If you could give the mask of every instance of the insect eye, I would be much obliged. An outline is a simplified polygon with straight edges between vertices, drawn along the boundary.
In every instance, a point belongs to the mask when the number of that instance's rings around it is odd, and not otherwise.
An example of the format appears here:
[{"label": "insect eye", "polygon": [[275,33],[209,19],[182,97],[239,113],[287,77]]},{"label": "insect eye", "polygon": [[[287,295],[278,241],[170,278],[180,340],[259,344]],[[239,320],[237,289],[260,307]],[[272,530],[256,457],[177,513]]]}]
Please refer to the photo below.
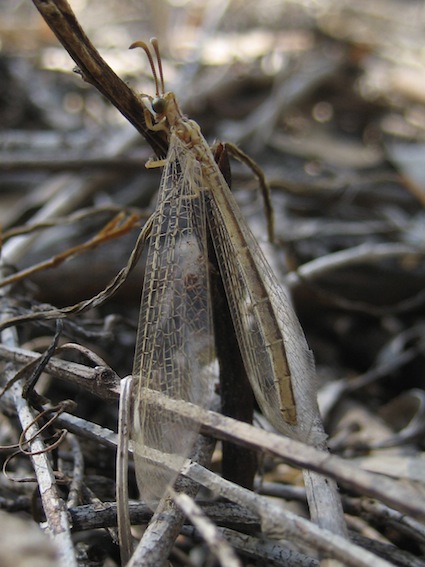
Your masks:
[{"label": "insect eye", "polygon": [[166,106],[166,102],[164,98],[160,97],[157,97],[152,100],[151,105],[153,110],[158,114],[162,114],[165,110]]}]

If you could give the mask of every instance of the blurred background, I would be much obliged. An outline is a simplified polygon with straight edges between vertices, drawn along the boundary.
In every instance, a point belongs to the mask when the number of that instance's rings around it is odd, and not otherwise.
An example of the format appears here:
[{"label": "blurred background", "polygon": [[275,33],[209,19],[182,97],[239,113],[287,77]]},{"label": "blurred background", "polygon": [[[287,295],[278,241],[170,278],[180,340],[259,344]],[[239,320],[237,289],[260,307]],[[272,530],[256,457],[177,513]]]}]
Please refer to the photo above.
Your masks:
[{"label": "blurred background", "polygon": [[[153,94],[151,71],[142,50],[127,51],[133,41],[159,37],[167,90],[175,90],[185,113],[199,122],[208,141],[233,141],[259,163],[270,181],[275,212],[275,244],[268,243],[263,203],[252,173],[238,163],[232,164],[233,191],[279,278],[291,289],[297,311],[317,361],[321,402],[332,449],[346,456],[362,458],[368,453],[368,467],[387,467],[372,449],[393,444],[391,452],[402,463],[407,442],[409,455],[421,460],[424,442],[425,212],[425,4],[418,0],[302,0],[186,0],[74,0],[70,3],[86,34],[115,72],[138,92]],[[14,292],[21,309],[43,302],[64,307],[99,292],[126,262],[143,223],[154,208],[161,173],[143,168],[153,151],[110,103],[73,71],[75,65],[29,0],[3,0],[0,4],[0,219],[5,247],[14,237],[13,229],[33,223],[49,203],[60,202],[52,217],[61,219],[54,227],[39,229],[24,252],[13,260],[13,270],[29,267],[90,239],[119,210],[136,211],[141,221],[125,236],[19,283]],[[143,270],[142,263],[115,297],[90,315],[88,325],[100,335],[106,321],[113,321],[111,336],[88,341],[122,377],[131,371]],[[99,408],[98,422],[113,423],[116,410]],[[23,328],[24,340],[40,339],[41,329]],[[395,533],[390,541],[401,544]],[[78,409],[84,415],[84,401]]]}]

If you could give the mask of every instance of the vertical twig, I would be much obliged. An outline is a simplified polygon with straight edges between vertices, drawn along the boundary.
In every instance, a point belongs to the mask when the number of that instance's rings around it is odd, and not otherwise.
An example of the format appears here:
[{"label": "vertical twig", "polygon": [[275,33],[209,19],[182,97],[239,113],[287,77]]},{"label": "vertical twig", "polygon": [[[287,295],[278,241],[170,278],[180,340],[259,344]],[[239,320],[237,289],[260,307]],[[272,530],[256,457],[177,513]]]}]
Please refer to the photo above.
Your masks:
[{"label": "vertical twig", "polygon": [[[38,432],[38,426],[34,421],[34,416],[27,402],[22,396],[23,381],[19,380],[12,385],[10,393],[27,440],[31,439],[29,446],[32,453],[31,459],[37,479],[40,495],[46,517],[49,533],[56,543],[60,559],[60,564],[66,567],[77,567],[66,506],[59,493],[46,448],[41,438],[37,436]],[[16,346],[17,336],[14,329],[5,329],[1,334],[1,341],[6,345]],[[9,366],[4,375],[6,382],[14,378],[13,366]],[[5,289],[1,294],[4,300]]]},{"label": "vertical twig", "polygon": [[78,438],[69,432],[66,439],[71,446],[73,458],[73,467],[71,484],[70,484],[67,502],[67,509],[78,506],[81,500],[81,492],[84,475],[84,459]]},{"label": "vertical twig", "polygon": [[[229,305],[220,273],[218,262],[210,233],[208,240],[208,252],[210,267],[210,281],[213,322],[217,360],[219,364],[221,408],[223,414],[247,423],[252,424],[254,407],[254,395],[250,385],[235,331]],[[255,452],[234,443],[222,442],[222,473],[223,477],[244,487],[252,490],[257,469],[257,456]],[[229,187],[231,187],[231,171],[227,146],[220,143],[214,149],[214,158]]]},{"label": "vertical twig", "polygon": [[[70,567],[77,567],[66,505],[59,493],[55,478],[44,442],[37,436],[30,444],[30,449],[33,453],[30,458],[36,475],[40,494],[47,523],[49,533],[57,544],[59,552],[61,566]],[[11,388],[12,395],[22,428],[26,430],[25,439],[30,439],[37,435],[39,429],[35,424],[31,425],[34,420],[34,416],[26,401],[22,397],[22,382],[18,381]],[[13,378],[13,373],[7,373],[9,379]]]},{"label": "vertical twig", "polygon": [[[212,265],[211,278],[212,306],[216,351],[220,372],[220,386],[221,410],[224,415],[251,424],[253,419],[254,397],[246,372],[234,330],[230,311],[222,281],[219,276],[218,267],[213,247],[210,242],[209,251],[209,260]],[[257,457],[254,451],[230,442],[223,442],[222,469],[222,474],[224,478],[252,490],[257,466]]]}]

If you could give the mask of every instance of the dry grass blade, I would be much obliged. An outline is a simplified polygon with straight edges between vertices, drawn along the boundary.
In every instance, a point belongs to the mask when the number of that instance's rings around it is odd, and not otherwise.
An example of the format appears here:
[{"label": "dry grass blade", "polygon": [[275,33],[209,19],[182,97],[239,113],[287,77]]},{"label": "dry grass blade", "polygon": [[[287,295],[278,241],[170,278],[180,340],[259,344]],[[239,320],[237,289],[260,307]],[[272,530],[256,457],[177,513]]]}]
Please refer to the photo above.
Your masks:
[{"label": "dry grass blade", "polygon": [[60,308],[50,308],[46,306],[41,310],[35,310],[23,315],[5,318],[0,324],[0,330],[17,325],[21,323],[40,320],[48,320],[65,318],[72,314],[81,313],[91,308],[100,306],[107,300],[113,296],[120,287],[124,283],[138,261],[142,252],[146,239],[150,232],[151,228],[152,218],[149,218],[142,229],[125,267],[121,269],[115,277],[108,283],[106,287],[94,296],[88,299],[66,307]]},{"label": "dry grass blade", "polygon": [[0,287],[2,287],[13,284],[31,276],[40,271],[56,267],[67,260],[78,255],[91,250],[111,240],[122,236],[132,229],[139,220],[139,216],[134,214],[126,218],[121,212],[111,221],[97,234],[88,241],[67,250],[49,259],[31,267],[4,278],[0,279]]},{"label": "dry grass blade", "polygon": [[131,378],[127,377],[121,381],[121,387],[119,413],[118,428],[118,441],[116,467],[116,485],[117,517],[122,564],[126,565],[131,557],[133,550],[133,546],[128,505],[129,500],[128,491],[128,461],[129,431],[128,426],[130,422],[130,392]]}]

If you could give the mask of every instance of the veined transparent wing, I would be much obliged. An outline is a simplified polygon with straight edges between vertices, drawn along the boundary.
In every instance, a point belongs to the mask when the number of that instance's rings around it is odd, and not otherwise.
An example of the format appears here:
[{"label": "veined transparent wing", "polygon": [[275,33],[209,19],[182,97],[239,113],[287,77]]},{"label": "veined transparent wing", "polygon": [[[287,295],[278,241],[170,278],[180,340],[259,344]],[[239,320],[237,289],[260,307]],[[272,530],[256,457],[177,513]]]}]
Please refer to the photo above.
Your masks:
[{"label": "veined transparent wing", "polygon": [[[214,355],[214,345],[209,288],[205,204],[200,165],[188,147],[175,135],[171,133],[169,151],[163,173],[148,252],[141,304],[132,389],[133,409],[132,437],[135,448],[137,479],[142,498],[152,506],[163,496],[166,489],[175,479],[195,441],[197,429],[183,419],[147,405],[144,395],[146,388],[156,390],[171,398],[185,400],[204,407],[210,402],[213,388],[213,378],[210,368]],[[152,456],[160,453],[166,467],[153,463]]]},{"label": "veined transparent wing", "polygon": [[208,219],[214,245],[239,344],[249,379],[257,400],[263,412],[278,431],[300,440],[316,443],[322,440],[320,417],[317,404],[314,360],[297,317],[289,299],[278,281],[243,216],[233,196],[220,172],[210,173],[208,209]]}]

